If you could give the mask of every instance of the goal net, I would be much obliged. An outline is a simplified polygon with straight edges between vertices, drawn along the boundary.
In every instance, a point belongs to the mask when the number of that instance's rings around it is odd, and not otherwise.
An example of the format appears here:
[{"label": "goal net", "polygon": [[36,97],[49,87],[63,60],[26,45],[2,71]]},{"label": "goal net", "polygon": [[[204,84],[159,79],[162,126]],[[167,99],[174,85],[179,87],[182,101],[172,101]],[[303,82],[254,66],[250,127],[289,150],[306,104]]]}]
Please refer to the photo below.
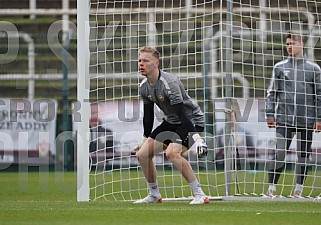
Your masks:
[{"label": "goal net", "polygon": [[[133,149],[140,142],[143,133],[142,118],[142,102],[140,98],[139,85],[143,78],[138,71],[138,48],[142,46],[153,46],[161,53],[161,69],[176,75],[181,79],[190,96],[198,102],[205,114],[205,131],[203,135],[209,145],[209,155],[204,158],[198,158],[193,151],[188,151],[187,157],[199,179],[205,193],[212,198],[257,199],[261,201],[268,188],[268,167],[275,151],[275,129],[268,127],[265,120],[265,101],[274,65],[288,57],[285,42],[285,34],[290,30],[300,33],[305,39],[305,56],[315,63],[320,64],[320,33],[321,6],[318,0],[279,1],[223,0],[130,0],[78,0],[78,99],[82,120],[76,123],[78,135],[77,149],[78,153],[78,200],[122,200],[129,201],[145,197],[148,192],[147,185]],[[190,199],[192,195],[188,184],[166,158],[163,152],[153,158],[158,171],[157,177],[163,199],[168,200]],[[302,196],[306,200],[319,198],[321,191],[321,135],[314,131],[311,152],[305,162],[309,170],[304,185]],[[285,167],[276,186],[276,195],[283,199],[290,200],[293,195],[296,183],[297,151],[297,143],[300,139],[295,136],[283,162]],[[156,109],[155,127],[162,121],[162,112]]]}]

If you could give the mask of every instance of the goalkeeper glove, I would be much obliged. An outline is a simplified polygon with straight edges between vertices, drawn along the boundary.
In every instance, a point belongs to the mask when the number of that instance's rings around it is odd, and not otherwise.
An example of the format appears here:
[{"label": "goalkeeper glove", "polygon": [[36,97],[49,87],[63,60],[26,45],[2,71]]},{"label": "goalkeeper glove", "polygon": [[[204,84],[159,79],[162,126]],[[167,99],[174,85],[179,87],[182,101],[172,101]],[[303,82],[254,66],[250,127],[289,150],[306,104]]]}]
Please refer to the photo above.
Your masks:
[{"label": "goalkeeper glove", "polygon": [[134,150],[137,151],[139,150],[147,139],[144,135],[140,143],[134,147]]},{"label": "goalkeeper glove", "polygon": [[196,154],[197,154],[199,158],[206,156],[207,156],[208,152],[208,148],[206,143],[201,137],[199,134],[194,134],[192,137],[195,143],[196,149]]}]

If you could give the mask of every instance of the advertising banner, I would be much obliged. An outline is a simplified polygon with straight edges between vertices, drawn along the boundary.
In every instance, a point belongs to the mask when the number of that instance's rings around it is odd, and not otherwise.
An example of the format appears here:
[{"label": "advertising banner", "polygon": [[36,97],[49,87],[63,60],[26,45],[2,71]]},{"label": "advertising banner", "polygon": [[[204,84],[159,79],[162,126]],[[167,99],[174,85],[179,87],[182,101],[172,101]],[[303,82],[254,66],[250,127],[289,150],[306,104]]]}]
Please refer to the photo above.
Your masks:
[{"label": "advertising banner", "polygon": [[16,164],[23,163],[30,163],[45,164],[53,162],[56,154],[55,142],[56,132],[56,122],[57,102],[49,99],[42,99],[30,101],[25,99],[2,99],[0,102],[0,163],[12,163]]}]

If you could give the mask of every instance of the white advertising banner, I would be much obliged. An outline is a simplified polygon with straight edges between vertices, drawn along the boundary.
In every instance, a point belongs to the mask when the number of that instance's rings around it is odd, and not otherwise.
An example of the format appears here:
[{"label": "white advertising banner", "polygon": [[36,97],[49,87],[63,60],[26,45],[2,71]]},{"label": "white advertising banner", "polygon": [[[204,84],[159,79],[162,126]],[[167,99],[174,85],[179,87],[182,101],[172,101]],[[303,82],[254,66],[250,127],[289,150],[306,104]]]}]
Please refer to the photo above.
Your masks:
[{"label": "white advertising banner", "polygon": [[[39,160],[43,159],[54,158],[56,154],[55,142],[56,134],[56,122],[57,102],[49,99],[40,99],[31,101],[24,99],[0,99],[0,163],[18,163],[22,162],[19,158],[24,158],[23,162],[28,163],[28,159],[35,158]],[[45,162],[49,162],[48,160],[44,160]]]}]

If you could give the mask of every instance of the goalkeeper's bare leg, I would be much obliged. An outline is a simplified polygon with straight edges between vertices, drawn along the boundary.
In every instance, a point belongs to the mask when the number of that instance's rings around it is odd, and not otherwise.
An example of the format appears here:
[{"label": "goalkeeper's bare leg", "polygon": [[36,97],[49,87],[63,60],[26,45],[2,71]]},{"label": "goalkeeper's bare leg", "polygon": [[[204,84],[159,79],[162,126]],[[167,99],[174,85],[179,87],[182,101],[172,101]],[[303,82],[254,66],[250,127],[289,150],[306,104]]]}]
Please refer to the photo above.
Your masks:
[{"label": "goalkeeper's bare leg", "polygon": [[209,199],[208,198],[203,191],[191,166],[189,162],[183,157],[182,158],[182,154],[188,150],[186,147],[180,144],[176,143],[171,143],[166,150],[166,155],[167,157],[176,168],[179,171],[189,184],[192,191],[194,195],[194,199],[189,203],[192,204],[205,204],[209,203]]},{"label": "goalkeeper's bare leg", "polygon": [[[162,201],[161,197],[157,183],[156,174],[156,168],[152,160],[154,156],[163,150],[163,143],[162,143],[151,138],[148,138],[144,143],[136,155],[141,166],[143,172],[148,184],[149,189],[149,193],[147,197],[143,199],[137,201],[134,203],[161,203]],[[168,158],[181,173],[183,177],[187,180],[194,194],[195,198],[190,204],[204,204],[209,203],[209,200],[202,190],[194,172],[190,164],[182,155],[183,152],[187,151],[186,147],[180,144],[174,143],[170,143],[166,150],[166,155]]]},{"label": "goalkeeper's bare leg", "polygon": [[162,151],[163,151],[163,143],[162,143],[151,138],[147,138],[147,139],[136,154],[136,156],[139,162],[147,182],[148,183],[149,193],[147,197],[143,199],[139,200],[133,203],[161,203],[162,201],[157,182],[156,175],[157,173],[156,168],[152,160],[155,155]]}]

